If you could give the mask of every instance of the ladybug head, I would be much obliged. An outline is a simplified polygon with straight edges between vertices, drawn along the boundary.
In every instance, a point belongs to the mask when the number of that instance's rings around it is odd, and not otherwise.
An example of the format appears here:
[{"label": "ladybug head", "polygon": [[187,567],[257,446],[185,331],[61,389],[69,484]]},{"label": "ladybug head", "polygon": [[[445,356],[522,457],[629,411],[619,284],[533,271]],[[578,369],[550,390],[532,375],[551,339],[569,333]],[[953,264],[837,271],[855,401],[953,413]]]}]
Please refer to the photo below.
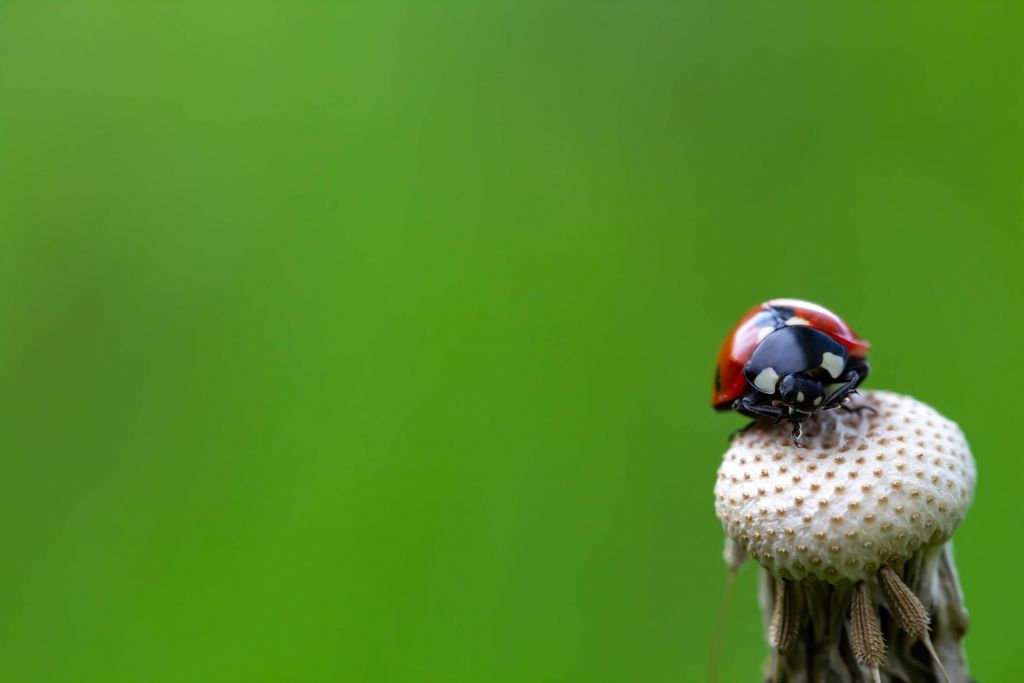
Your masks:
[{"label": "ladybug head", "polygon": [[824,388],[821,382],[801,374],[791,374],[783,377],[778,387],[778,391],[782,401],[793,408],[802,412],[812,413],[821,405],[824,395]]}]

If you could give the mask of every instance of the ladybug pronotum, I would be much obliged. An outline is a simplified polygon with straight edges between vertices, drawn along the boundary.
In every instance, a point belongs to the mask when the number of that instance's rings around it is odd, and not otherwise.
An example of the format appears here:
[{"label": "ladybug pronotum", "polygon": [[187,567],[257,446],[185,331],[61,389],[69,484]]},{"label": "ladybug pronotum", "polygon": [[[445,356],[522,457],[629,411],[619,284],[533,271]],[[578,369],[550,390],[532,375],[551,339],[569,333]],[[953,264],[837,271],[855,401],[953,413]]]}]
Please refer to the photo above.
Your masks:
[{"label": "ladybug pronotum", "polygon": [[836,314],[817,304],[795,299],[774,299],[756,306],[743,316],[726,338],[719,353],[714,379],[712,406],[717,411],[732,410],[755,419],[763,417],[789,421],[793,426],[792,439],[798,443],[802,435],[802,425],[819,410],[830,410],[844,405],[868,375],[870,368],[866,356],[870,345]]}]

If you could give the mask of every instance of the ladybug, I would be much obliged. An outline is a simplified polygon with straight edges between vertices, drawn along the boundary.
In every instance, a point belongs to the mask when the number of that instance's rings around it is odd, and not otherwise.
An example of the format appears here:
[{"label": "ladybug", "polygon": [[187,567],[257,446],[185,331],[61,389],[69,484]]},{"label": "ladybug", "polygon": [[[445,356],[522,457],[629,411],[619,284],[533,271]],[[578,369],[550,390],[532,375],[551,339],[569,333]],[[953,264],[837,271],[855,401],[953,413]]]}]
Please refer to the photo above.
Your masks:
[{"label": "ladybug", "polygon": [[719,353],[714,379],[712,405],[716,411],[733,410],[750,418],[770,417],[777,422],[788,420],[793,426],[792,439],[799,446],[803,423],[818,411],[840,407],[851,410],[844,405],[868,375],[870,368],[866,356],[871,344],[859,336],[836,314],[817,304],[795,299],[773,299],[755,307],[742,317],[724,341]]}]

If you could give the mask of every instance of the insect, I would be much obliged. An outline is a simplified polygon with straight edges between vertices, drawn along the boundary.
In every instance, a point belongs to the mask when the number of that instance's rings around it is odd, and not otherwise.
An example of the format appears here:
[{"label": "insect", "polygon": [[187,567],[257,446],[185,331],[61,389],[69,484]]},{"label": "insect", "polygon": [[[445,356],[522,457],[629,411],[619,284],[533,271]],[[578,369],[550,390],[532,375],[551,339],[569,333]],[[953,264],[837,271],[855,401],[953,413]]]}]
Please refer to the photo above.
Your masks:
[{"label": "insect", "polygon": [[870,368],[866,356],[870,345],[836,314],[817,304],[795,299],[774,299],[756,306],[743,316],[724,341],[719,354],[715,372],[712,399],[713,409],[720,411],[733,410],[751,418],[767,417],[779,422],[787,419],[793,426],[792,439],[798,445],[803,433],[803,423],[818,411],[842,407],[868,375]]}]

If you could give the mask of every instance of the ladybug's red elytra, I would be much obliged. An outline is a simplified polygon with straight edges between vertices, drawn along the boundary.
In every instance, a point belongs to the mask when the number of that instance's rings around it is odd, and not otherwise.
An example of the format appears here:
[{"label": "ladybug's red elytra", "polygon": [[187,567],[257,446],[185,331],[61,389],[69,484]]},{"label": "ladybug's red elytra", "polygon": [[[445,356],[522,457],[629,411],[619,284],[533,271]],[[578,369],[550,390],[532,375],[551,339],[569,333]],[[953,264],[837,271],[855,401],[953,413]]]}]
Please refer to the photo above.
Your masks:
[{"label": "ladybug's red elytra", "polygon": [[773,299],[755,307],[742,317],[727,337],[719,352],[713,385],[712,406],[717,411],[733,410],[752,418],[769,417],[778,422],[786,419],[793,424],[793,440],[798,443],[802,433],[802,424],[819,410],[827,410],[843,406],[871,371],[866,356],[870,345],[836,314],[817,304],[795,299]]}]

